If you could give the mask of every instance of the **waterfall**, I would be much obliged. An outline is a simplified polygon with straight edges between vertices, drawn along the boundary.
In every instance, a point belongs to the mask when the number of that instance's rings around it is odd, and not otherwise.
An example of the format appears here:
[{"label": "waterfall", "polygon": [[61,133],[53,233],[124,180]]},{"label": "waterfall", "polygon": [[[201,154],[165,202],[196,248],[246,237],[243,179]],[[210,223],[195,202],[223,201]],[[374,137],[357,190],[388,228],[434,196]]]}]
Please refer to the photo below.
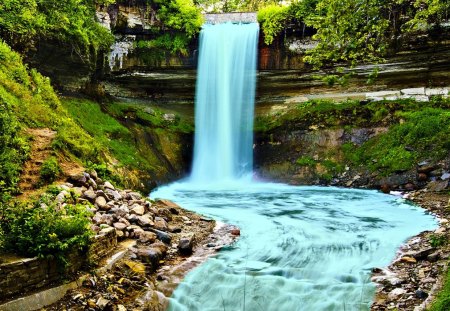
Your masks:
[{"label": "waterfall", "polygon": [[253,122],[256,72],[257,46],[260,26],[256,23],[244,24],[225,23],[214,25],[205,24],[200,35],[200,42],[195,105],[196,112],[195,122],[196,126],[193,167],[190,181],[204,183],[234,180],[251,175],[253,167]]}]

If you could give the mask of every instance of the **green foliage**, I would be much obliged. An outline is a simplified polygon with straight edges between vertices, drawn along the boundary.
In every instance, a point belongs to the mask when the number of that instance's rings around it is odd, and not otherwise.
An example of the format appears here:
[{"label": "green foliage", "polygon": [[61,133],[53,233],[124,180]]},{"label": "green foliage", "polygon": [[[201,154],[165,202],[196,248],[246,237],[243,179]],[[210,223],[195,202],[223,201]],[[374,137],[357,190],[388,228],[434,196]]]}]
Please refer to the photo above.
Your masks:
[{"label": "green foliage", "polygon": [[45,160],[40,169],[40,175],[41,181],[45,182],[46,183],[50,183],[57,179],[57,178],[61,172],[61,168],[60,167],[58,161],[56,157],[50,157],[46,160]]},{"label": "green foliage", "polygon": [[355,160],[357,164],[362,164],[367,166],[372,170],[377,170],[386,175],[398,171],[404,171],[413,168],[416,162],[422,159],[429,158],[439,159],[446,155],[450,147],[450,140],[448,133],[450,130],[450,111],[438,108],[426,108],[422,110],[411,112],[398,112],[398,116],[402,118],[403,122],[399,124],[392,126],[388,132],[380,135],[368,141],[355,151],[349,153],[356,153],[348,158]]},{"label": "green foliage", "polygon": [[123,165],[145,168],[146,159],[141,159],[134,143],[134,138],[128,129],[111,116],[103,112],[98,104],[94,102],[86,100],[81,100],[72,99],[63,101],[64,105],[74,118],[82,127],[86,131],[95,138],[96,142],[109,149],[112,155]]},{"label": "green foliage", "polygon": [[[22,164],[28,156],[29,146],[20,131],[21,129],[19,124],[10,106],[0,97],[0,141],[2,142],[0,145],[0,194],[5,194],[3,193],[14,191],[19,180]],[[2,201],[0,197],[0,202]]]},{"label": "green foliage", "polygon": [[112,42],[113,36],[108,31],[95,21],[95,2],[109,4],[110,0],[103,1],[85,0],[68,0],[64,1],[52,0],[38,1],[40,0],[3,0],[0,4],[0,36],[15,48],[22,49],[31,47],[39,38],[49,38],[59,40],[71,45],[74,49],[80,53],[87,54],[91,47],[95,51],[101,48],[107,49]]},{"label": "green foliage", "polygon": [[446,244],[447,244],[447,239],[445,235],[433,234],[432,233],[429,237],[430,245],[435,248],[438,247],[440,247]]},{"label": "green foliage", "polygon": [[314,167],[316,166],[316,162],[312,157],[306,156],[302,156],[296,160],[296,164],[298,164],[300,166],[310,167]]},{"label": "green foliage", "polygon": [[153,40],[141,40],[136,42],[136,47],[140,49],[153,49],[160,50],[161,55],[163,56],[165,51],[169,51],[172,54],[177,54],[185,56],[189,55],[188,54],[188,45],[190,41],[189,37],[182,33],[170,34],[171,33],[166,33]]},{"label": "green foliage", "polygon": [[171,0],[169,1],[157,0],[154,2],[160,5],[158,12],[159,19],[161,19],[165,26],[177,31],[180,31],[185,34],[190,38],[196,35],[199,31],[204,21],[203,17],[198,8],[194,4],[192,0]]},{"label": "green foliage", "polygon": [[427,310],[430,311],[445,311],[450,310],[450,270],[447,270],[446,274],[445,275],[444,283],[443,287],[436,296],[432,304]]},{"label": "green foliage", "polygon": [[76,250],[85,251],[89,245],[92,233],[89,228],[90,218],[85,206],[68,204],[64,208],[51,205],[48,207],[41,207],[41,201],[38,201],[32,206],[21,204],[10,206],[2,206],[0,217],[0,226],[2,233],[0,244],[3,251],[12,252],[25,256],[37,256],[43,258],[55,258],[62,263],[66,263],[65,259],[68,253]]},{"label": "green foliage", "polygon": [[[399,36],[414,35],[417,30],[427,31],[433,28],[439,29],[440,24],[448,20],[448,13],[450,9],[450,2],[438,0],[401,0],[397,1],[373,0],[362,1],[358,0],[341,1],[337,0],[299,0],[291,2],[287,8],[276,3],[272,5],[267,5],[272,1],[262,1],[266,5],[258,12],[258,19],[265,37],[266,44],[272,43],[275,36],[280,35],[287,23],[302,28],[306,25],[314,28],[317,32],[313,37],[318,43],[316,47],[306,53],[305,61],[313,65],[317,68],[330,66],[334,63],[342,62],[353,66],[360,62],[382,62],[388,51],[393,48],[393,44]],[[378,73],[374,72],[368,79],[368,83],[372,82]]]},{"label": "green foliage", "polygon": [[276,5],[270,5],[260,10],[257,15],[258,21],[261,25],[264,35],[264,42],[268,45],[272,43],[276,35],[278,35],[285,27],[288,17],[289,9],[290,8]]}]

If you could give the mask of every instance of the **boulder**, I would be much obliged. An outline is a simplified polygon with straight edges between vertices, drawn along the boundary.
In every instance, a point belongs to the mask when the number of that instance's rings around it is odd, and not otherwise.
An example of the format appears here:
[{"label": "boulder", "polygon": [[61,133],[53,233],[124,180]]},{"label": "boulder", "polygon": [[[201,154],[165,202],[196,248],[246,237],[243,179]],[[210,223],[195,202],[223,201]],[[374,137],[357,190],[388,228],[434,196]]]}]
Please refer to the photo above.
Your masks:
[{"label": "boulder", "polygon": [[153,226],[154,224],[154,223],[151,216],[148,214],[144,214],[146,215],[138,216],[137,218],[137,222],[139,225],[144,227],[149,226]]},{"label": "boulder", "polygon": [[389,291],[388,298],[392,300],[396,300],[398,299],[406,293],[406,290],[402,288],[395,288],[395,289],[390,292]]},{"label": "boulder", "polygon": [[130,213],[133,214],[140,216],[144,215],[145,213],[145,208],[142,206],[138,204],[133,204],[133,205],[130,210]]},{"label": "boulder", "polygon": [[113,190],[108,188],[105,188],[105,193],[112,199],[116,201],[122,200],[123,197],[122,196],[117,190]]},{"label": "boulder", "polygon": [[114,228],[118,229],[116,230],[120,230],[123,231],[127,226],[127,225],[121,222],[117,222],[113,224]]},{"label": "boulder", "polygon": [[155,242],[155,241],[157,237],[155,233],[147,231],[141,231],[139,234],[139,241],[143,243],[151,243]]},{"label": "boulder", "polygon": [[159,230],[166,231],[168,230],[168,226],[167,223],[163,218],[159,217],[155,217],[154,223],[154,227]]},{"label": "boulder", "polygon": [[90,189],[85,191],[82,196],[82,198],[89,200],[92,203],[94,203],[95,199],[97,196],[95,192],[91,187]]},{"label": "boulder", "polygon": [[178,245],[178,250],[180,254],[184,255],[188,255],[192,254],[195,241],[195,234],[189,234],[191,235],[184,236],[180,238]]},{"label": "boulder", "polygon": [[109,210],[111,207],[107,205],[107,201],[106,201],[105,197],[101,196],[97,196],[95,200],[95,205],[99,208],[105,210]]},{"label": "boulder", "polygon": [[110,182],[106,181],[105,181],[103,185],[105,189],[115,190],[115,188]]}]

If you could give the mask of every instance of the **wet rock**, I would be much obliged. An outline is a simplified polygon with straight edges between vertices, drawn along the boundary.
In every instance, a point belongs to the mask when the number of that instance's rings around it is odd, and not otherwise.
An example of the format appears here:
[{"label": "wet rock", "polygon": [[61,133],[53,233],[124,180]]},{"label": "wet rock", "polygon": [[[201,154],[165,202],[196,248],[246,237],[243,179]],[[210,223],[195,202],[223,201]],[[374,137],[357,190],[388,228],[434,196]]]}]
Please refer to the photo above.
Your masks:
[{"label": "wet rock", "polygon": [[136,256],[142,261],[147,263],[151,263],[154,268],[156,268],[159,266],[160,262],[164,257],[167,251],[167,247],[163,247],[159,244],[154,243],[156,244],[153,244],[149,247],[143,247],[139,248],[136,252]]},{"label": "wet rock", "polygon": [[427,174],[423,173],[419,173],[417,178],[419,182],[420,181],[427,181],[428,179],[428,178]]},{"label": "wet rock", "polygon": [[422,260],[426,259],[429,254],[434,250],[432,247],[428,247],[430,248],[427,248],[416,251],[406,253],[405,256],[414,258],[417,260]]},{"label": "wet rock", "polygon": [[388,298],[391,300],[396,300],[398,299],[405,294],[406,294],[406,290],[402,288],[395,288],[395,289],[390,292],[389,291]]},{"label": "wet rock", "polygon": [[188,255],[192,254],[193,249],[195,241],[195,234],[191,234],[187,236],[185,236],[180,238],[178,245],[178,251],[183,255]]},{"label": "wet rock", "polygon": [[240,236],[240,229],[234,228],[236,229],[233,229],[229,232],[233,235],[236,236]]},{"label": "wet rock", "polygon": [[107,201],[106,201],[105,197],[101,196],[97,196],[95,200],[95,205],[99,208],[105,210],[109,210],[111,207],[107,205]]},{"label": "wet rock", "polygon": [[415,292],[415,296],[420,299],[426,299],[428,297],[428,293],[424,292],[425,291],[418,289],[420,290],[416,290]]},{"label": "wet rock", "polygon": [[169,244],[171,243],[172,237],[170,234],[156,229],[152,230],[156,233],[158,239],[164,243]]},{"label": "wet rock", "polygon": [[435,262],[440,259],[440,252],[438,251],[435,252],[427,256],[427,260],[430,262]]},{"label": "wet rock", "polygon": [[419,165],[418,172],[418,173],[422,173],[426,174],[429,173],[435,169],[436,169],[436,166],[431,164],[429,164],[426,162],[424,162],[424,165],[420,166]]},{"label": "wet rock", "polygon": [[131,207],[130,212],[130,213],[140,216],[144,215],[145,211],[145,208],[142,206],[138,204],[135,204]]},{"label": "wet rock", "polygon": [[110,182],[106,181],[105,181],[103,185],[105,189],[108,189],[115,190],[115,188]]}]

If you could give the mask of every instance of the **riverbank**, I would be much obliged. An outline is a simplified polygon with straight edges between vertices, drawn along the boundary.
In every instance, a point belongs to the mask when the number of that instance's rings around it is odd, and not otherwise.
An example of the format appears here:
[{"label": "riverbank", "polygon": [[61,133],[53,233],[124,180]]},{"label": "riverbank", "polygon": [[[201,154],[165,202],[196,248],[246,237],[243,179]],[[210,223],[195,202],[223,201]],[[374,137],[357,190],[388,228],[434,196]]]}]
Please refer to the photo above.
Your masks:
[{"label": "riverbank", "polygon": [[[377,290],[371,310],[412,310],[416,311],[429,310],[443,286],[446,278],[450,251],[448,243],[449,238],[450,196],[449,192],[436,192],[426,189],[405,193],[405,198],[419,205],[437,217],[439,221],[439,228],[433,232],[427,231],[413,237],[400,247],[395,258],[389,266],[384,268],[374,268],[372,279],[377,285]],[[430,309],[434,310],[445,310],[443,309]]]}]

